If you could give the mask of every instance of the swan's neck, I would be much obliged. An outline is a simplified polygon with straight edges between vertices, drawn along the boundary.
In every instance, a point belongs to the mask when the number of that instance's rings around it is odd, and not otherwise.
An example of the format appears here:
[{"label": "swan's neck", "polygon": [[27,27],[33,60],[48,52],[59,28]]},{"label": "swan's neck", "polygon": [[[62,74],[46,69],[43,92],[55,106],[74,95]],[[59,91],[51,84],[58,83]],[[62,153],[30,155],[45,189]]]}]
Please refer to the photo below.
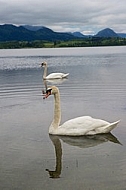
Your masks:
[{"label": "swan's neck", "polygon": [[59,125],[61,120],[61,112],[60,101],[60,97],[59,90],[58,92],[54,94],[54,105],[55,103],[54,108],[54,118],[52,123],[51,126],[56,129],[56,127],[57,129]]},{"label": "swan's neck", "polygon": [[44,68],[43,79],[46,79],[47,73],[47,65],[45,65]]}]

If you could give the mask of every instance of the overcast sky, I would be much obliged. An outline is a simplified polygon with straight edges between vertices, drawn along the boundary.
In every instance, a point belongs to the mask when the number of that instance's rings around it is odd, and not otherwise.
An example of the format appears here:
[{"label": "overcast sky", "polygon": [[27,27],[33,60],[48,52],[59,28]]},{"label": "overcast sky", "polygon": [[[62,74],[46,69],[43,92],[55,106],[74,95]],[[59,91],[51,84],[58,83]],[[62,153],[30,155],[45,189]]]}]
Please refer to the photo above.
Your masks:
[{"label": "overcast sky", "polygon": [[110,28],[117,32],[126,32],[126,0],[0,0],[0,24],[8,24],[23,25],[25,24],[30,25],[34,25],[45,26],[55,31],[62,32],[73,32],[78,31],[84,34],[95,34],[99,31],[105,28]]}]

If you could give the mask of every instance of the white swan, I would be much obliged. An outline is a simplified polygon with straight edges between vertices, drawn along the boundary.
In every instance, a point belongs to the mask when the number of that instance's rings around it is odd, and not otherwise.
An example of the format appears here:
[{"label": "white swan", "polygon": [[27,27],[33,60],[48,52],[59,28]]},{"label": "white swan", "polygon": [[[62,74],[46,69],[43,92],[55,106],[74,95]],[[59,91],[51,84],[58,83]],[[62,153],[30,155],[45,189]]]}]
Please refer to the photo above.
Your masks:
[{"label": "white swan", "polygon": [[100,119],[95,119],[89,116],[84,116],[75,118],[67,121],[63,124],[60,126],[59,126],[61,118],[61,114],[60,99],[60,95],[59,90],[56,86],[52,86],[48,88],[47,89],[45,94],[43,94],[45,100],[49,95],[54,95],[55,104],[54,111],[54,118],[49,129],[49,134],[58,135],[77,136],[88,135],[92,135],[104,133],[108,133],[113,129],[114,129],[119,122],[120,121],[118,121],[111,123],[108,122]]},{"label": "white swan", "polygon": [[52,73],[47,76],[47,63],[46,62],[42,62],[41,65],[41,67],[44,67],[43,79],[61,79],[66,78],[69,74],[70,73],[63,74],[65,73]]}]

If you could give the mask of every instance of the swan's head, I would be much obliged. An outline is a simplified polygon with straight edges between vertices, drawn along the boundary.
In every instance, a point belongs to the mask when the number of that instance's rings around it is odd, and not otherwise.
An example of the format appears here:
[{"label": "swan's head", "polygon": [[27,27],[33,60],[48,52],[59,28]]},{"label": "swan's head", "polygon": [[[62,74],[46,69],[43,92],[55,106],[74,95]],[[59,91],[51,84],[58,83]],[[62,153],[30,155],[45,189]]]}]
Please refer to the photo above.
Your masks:
[{"label": "swan's head", "polygon": [[44,98],[43,96],[44,99],[51,95],[57,94],[59,91],[57,87],[55,86],[50,86],[52,87],[48,87],[45,94],[43,91],[43,94]]},{"label": "swan's head", "polygon": [[41,67],[43,67],[47,65],[47,63],[46,62],[42,62],[41,65]]}]

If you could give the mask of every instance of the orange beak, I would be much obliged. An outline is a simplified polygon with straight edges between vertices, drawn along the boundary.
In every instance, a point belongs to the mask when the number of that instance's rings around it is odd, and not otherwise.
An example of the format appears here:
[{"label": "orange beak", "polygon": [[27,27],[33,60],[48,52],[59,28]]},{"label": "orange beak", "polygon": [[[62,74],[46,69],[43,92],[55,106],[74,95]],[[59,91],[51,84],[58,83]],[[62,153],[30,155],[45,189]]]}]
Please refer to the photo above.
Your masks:
[{"label": "orange beak", "polygon": [[46,99],[50,94],[51,96],[51,92],[49,91],[46,93],[42,95],[44,96],[43,99]]}]

